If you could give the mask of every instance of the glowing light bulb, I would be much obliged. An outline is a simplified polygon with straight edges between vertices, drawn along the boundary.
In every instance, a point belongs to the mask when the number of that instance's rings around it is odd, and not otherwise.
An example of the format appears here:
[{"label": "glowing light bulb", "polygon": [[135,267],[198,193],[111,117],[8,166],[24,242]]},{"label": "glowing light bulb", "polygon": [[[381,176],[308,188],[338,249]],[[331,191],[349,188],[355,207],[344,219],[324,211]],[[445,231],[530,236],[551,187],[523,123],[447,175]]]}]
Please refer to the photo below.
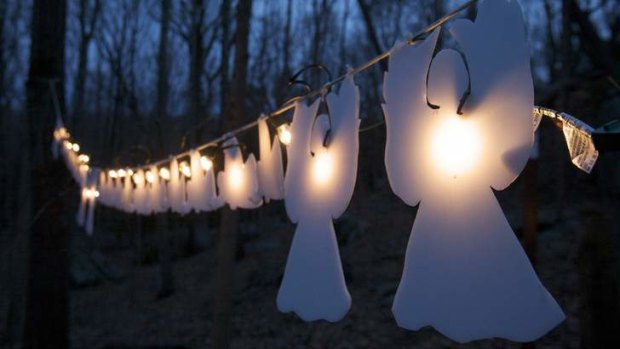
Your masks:
[{"label": "glowing light bulb", "polygon": [[75,143],[73,144],[72,145],[72,150],[75,152],[79,152],[80,150],[80,148],[79,144]]},{"label": "glowing light bulb", "polygon": [[243,177],[241,169],[237,166],[235,164],[230,170],[230,183],[233,188],[240,188],[243,182]]},{"label": "glowing light bulb", "polygon": [[290,131],[290,128],[288,124],[282,124],[284,125],[280,125],[277,129],[278,137],[282,144],[286,145],[290,144],[292,139],[292,135]]},{"label": "glowing light bulb", "polygon": [[108,177],[111,178],[118,178],[119,175],[118,175],[117,171],[113,170],[109,170],[111,171],[108,171]]},{"label": "glowing light bulb", "polygon": [[455,177],[463,174],[469,171],[477,162],[482,148],[480,138],[478,131],[472,123],[458,116],[446,120],[440,124],[432,139],[432,152],[433,160],[440,169]]},{"label": "glowing light bulb", "polygon": [[72,150],[73,148],[73,144],[71,142],[67,141],[66,142],[65,140],[64,145],[67,150]]},{"label": "glowing light bulb", "polygon": [[206,171],[212,170],[213,164],[212,160],[205,156],[200,157],[200,161],[202,168]]},{"label": "glowing light bulb", "polygon": [[118,177],[125,177],[127,174],[127,172],[123,169],[119,169],[117,172]]},{"label": "glowing light bulb", "polygon": [[96,198],[99,197],[100,193],[95,189],[88,188],[84,188],[82,191],[83,196],[88,199]]},{"label": "glowing light bulb", "polygon": [[183,161],[179,164],[181,172],[185,177],[190,178],[191,176],[191,169],[187,162]]},{"label": "glowing light bulb", "polygon": [[134,172],[132,169],[128,169],[127,171],[127,175],[130,176],[131,176],[135,173]]},{"label": "glowing light bulb", "polygon": [[85,164],[81,164],[79,167],[79,169],[85,172],[87,172],[89,169],[89,165]]},{"label": "glowing light bulb", "polygon": [[78,157],[78,161],[81,163],[85,164],[89,163],[90,158],[89,157],[88,155],[84,154],[80,154]]},{"label": "glowing light bulb", "polygon": [[149,183],[153,183],[155,180],[155,175],[150,171],[146,171],[145,176],[147,182]]},{"label": "glowing light bulb", "polygon": [[137,173],[132,176],[133,182],[137,185],[142,182],[143,179],[141,175]]},{"label": "glowing light bulb", "polygon": [[60,127],[54,131],[54,138],[57,140],[61,140],[69,137],[68,133],[64,127]]},{"label": "glowing light bulb", "polygon": [[164,167],[159,170],[159,176],[165,180],[170,180],[170,173],[169,169]]},{"label": "glowing light bulb", "polygon": [[333,167],[332,158],[330,154],[325,151],[322,151],[317,154],[314,159],[313,166],[313,172],[314,178],[316,182],[322,184],[327,182],[331,178],[333,171]]}]

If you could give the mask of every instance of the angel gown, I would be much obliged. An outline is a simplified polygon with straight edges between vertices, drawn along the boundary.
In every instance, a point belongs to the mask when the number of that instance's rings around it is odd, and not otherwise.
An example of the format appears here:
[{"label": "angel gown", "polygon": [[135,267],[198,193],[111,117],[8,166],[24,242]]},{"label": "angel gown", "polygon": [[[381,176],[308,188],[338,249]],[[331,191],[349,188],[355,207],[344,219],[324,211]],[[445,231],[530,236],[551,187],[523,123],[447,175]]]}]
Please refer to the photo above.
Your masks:
[{"label": "angel gown", "polygon": [[[330,94],[326,98],[331,117],[331,128],[328,116],[324,114],[316,117],[321,102],[318,98],[309,107],[302,102],[297,103],[291,125],[292,141],[288,148],[288,161],[285,179],[285,206],[290,219],[297,224],[277,299],[278,309],[283,312],[293,311],[305,321],[322,319],[334,322],[345,316],[351,304],[351,299],[346,286],[332,219],[339,217],[347,207],[354,189],[357,169],[359,118],[359,93],[350,76],[342,84],[338,95]],[[331,129],[327,147],[322,146],[328,129]]]}]

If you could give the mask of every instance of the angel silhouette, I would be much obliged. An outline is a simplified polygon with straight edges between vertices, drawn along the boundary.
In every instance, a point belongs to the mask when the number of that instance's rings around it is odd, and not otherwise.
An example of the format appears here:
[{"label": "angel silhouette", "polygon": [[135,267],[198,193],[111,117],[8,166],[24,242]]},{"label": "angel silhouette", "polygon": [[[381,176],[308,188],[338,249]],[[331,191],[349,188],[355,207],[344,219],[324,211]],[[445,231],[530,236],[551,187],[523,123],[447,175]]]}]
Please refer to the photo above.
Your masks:
[{"label": "angel silhouette", "polygon": [[492,191],[505,189],[521,172],[527,161],[533,141],[533,88],[523,22],[518,3],[513,0],[486,0],[479,7],[476,22],[458,20],[450,31],[464,54],[446,48],[433,57],[439,29],[418,45],[397,46],[391,55],[384,82],[385,111],[387,134],[385,161],[389,181],[394,193],[410,206],[419,206],[407,248],[402,278],[396,293],[392,310],[399,326],[411,330],[432,326],[450,338],[462,342],[491,337],[501,337],[517,341],[533,341],[565,319],[562,310],[541,283],[503,213]]},{"label": "angel silhouette", "polygon": [[285,181],[285,206],[289,217],[297,226],[288,257],[281,286],[277,298],[278,309],[283,312],[293,311],[306,321],[321,319],[336,321],[345,316],[351,304],[351,299],[345,283],[332,219],[339,217],[347,207],[354,190],[357,170],[359,115],[359,92],[350,76],[342,84],[338,95],[330,94],[326,97],[328,113],[316,116],[322,99],[318,99],[308,106],[301,102],[297,102],[291,126],[292,141],[287,150],[288,160]]}]

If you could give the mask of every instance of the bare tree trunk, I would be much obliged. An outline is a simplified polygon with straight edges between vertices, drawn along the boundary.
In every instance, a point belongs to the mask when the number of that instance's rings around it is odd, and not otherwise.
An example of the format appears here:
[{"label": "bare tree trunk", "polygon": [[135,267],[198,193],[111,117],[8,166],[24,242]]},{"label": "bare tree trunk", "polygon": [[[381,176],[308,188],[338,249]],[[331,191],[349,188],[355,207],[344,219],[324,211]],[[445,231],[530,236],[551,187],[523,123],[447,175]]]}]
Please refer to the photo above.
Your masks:
[{"label": "bare tree trunk", "polygon": [[223,0],[221,6],[220,13],[221,25],[220,23],[221,33],[221,74],[220,95],[221,113],[219,123],[219,132],[224,132],[224,127],[225,113],[228,109],[229,81],[229,68],[230,40],[229,36],[230,24],[230,0]]},{"label": "bare tree trunk", "polygon": [[[226,348],[230,347],[232,304],[234,289],[234,274],[239,216],[239,211],[224,207],[222,213],[221,226],[218,239],[218,262],[215,277],[216,288],[214,300],[214,325],[212,335],[212,343],[214,348]],[[240,0],[237,6],[236,18],[237,28],[235,39],[235,49],[233,83],[231,106],[231,117],[225,122],[228,129],[236,128],[244,122],[245,112],[245,100],[247,84],[248,45],[252,4],[252,0]]]},{"label": "bare tree trunk", "polygon": [[[158,58],[157,108],[156,112],[157,136],[158,143],[154,147],[156,158],[161,158],[165,155],[163,131],[163,127],[167,113],[167,108],[169,92],[169,63],[168,40],[171,12],[171,0],[161,0],[161,25]],[[169,211],[157,215],[157,232],[159,236],[158,242],[159,248],[158,254],[160,265],[158,298],[164,298],[174,294],[174,280],[171,262],[170,229],[169,223],[170,215]]]},{"label": "bare tree trunk", "polygon": [[282,55],[282,72],[279,78],[278,88],[276,90],[276,99],[277,103],[284,103],[287,93],[288,83],[287,85],[288,80],[291,76],[290,67],[291,36],[291,28],[293,4],[293,0],[288,0],[285,17],[285,21]]},{"label": "bare tree trunk", "polygon": [[[203,30],[205,9],[202,0],[193,0],[192,18],[189,47],[190,53],[189,93],[190,95],[190,114],[195,124],[199,124],[202,114],[202,92],[201,77],[202,79],[204,61]],[[195,145],[199,141],[200,131],[198,128],[192,141]]]},{"label": "bare tree trunk", "polygon": [[[370,7],[365,0],[358,0],[358,4],[362,13],[363,17],[366,27],[368,38],[371,42],[376,54],[380,54],[383,52],[383,48],[381,46],[370,12]],[[387,71],[387,64],[385,60],[379,61],[382,71]]]},{"label": "bare tree trunk", "polygon": [[30,66],[26,88],[27,96],[29,134],[25,146],[20,149],[24,159],[29,159],[31,166],[30,173],[23,176],[24,180],[29,183],[31,204],[26,203],[23,211],[28,212],[30,229],[30,253],[25,328],[23,340],[24,348],[69,348],[68,323],[68,269],[69,265],[68,242],[68,225],[64,217],[66,213],[61,202],[58,198],[58,183],[62,183],[67,175],[62,162],[53,160],[49,149],[55,120],[48,79],[58,79],[59,83],[57,90],[61,96],[63,92],[66,0],[51,1],[34,0],[32,14]]},{"label": "bare tree trunk", "polygon": [[171,2],[170,0],[161,0],[161,15],[160,32],[157,69],[158,67],[156,114],[160,123],[165,116],[166,116],[169,92],[169,59],[168,40],[170,28]]},{"label": "bare tree trunk", "polygon": [[75,80],[75,89],[73,114],[77,115],[84,110],[85,87],[89,55],[89,48],[91,43],[98,18],[101,8],[101,4],[100,0],[96,0],[91,8],[88,0],[79,0],[79,12],[78,19],[80,30],[78,57],[78,69]]}]

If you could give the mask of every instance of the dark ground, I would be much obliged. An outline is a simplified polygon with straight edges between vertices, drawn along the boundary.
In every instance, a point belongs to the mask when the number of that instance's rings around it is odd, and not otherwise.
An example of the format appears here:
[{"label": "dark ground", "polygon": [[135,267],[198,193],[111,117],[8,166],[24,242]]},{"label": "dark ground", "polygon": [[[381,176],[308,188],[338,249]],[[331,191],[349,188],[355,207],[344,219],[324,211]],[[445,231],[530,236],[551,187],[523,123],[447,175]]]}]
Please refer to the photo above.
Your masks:
[{"label": "dark ground", "polygon": [[[428,348],[521,348],[520,344],[499,340],[485,340],[460,346],[431,329],[415,332],[406,331],[397,327],[390,311],[394,294],[400,278],[406,246],[416,209],[408,207],[393,195],[386,184],[379,184],[375,190],[357,190],[346,213],[336,224],[347,284],[353,300],[352,307],[345,319],[337,323],[318,322],[305,323],[292,314],[282,314],[277,311],[275,301],[294,227],[284,217],[281,203],[273,203],[255,213],[244,214],[249,221],[242,235],[243,244],[235,273],[236,287],[234,302],[232,345],[236,348],[288,348],[292,347],[331,348],[380,348],[403,347]],[[93,239],[76,234],[73,247],[84,251],[75,255],[88,255],[89,262],[74,260],[74,271],[93,261],[110,277],[90,286],[74,288],[71,293],[71,340],[73,348],[208,348],[212,323],[212,300],[215,247],[205,238],[214,232],[200,232],[195,239],[207,246],[191,256],[177,258],[173,264],[176,292],[164,300],[156,297],[159,271],[157,263],[136,263],[137,250],[148,257],[149,233],[145,227],[142,241],[135,235],[118,233],[127,225],[128,218],[105,209],[99,216],[99,226]],[[545,197],[539,208],[540,226],[536,269],[543,283],[566,312],[567,320],[537,342],[536,348],[570,348],[591,347],[592,339],[603,340],[597,320],[618,319],[617,294],[608,290],[618,286],[620,271],[617,257],[618,225],[611,219],[618,216],[618,200],[603,195],[586,175],[578,175],[573,189],[563,195],[576,203],[569,205],[545,204]],[[520,235],[522,198],[522,184],[520,180],[498,196],[513,228]],[[181,241],[186,233],[181,229],[178,233]]]}]

